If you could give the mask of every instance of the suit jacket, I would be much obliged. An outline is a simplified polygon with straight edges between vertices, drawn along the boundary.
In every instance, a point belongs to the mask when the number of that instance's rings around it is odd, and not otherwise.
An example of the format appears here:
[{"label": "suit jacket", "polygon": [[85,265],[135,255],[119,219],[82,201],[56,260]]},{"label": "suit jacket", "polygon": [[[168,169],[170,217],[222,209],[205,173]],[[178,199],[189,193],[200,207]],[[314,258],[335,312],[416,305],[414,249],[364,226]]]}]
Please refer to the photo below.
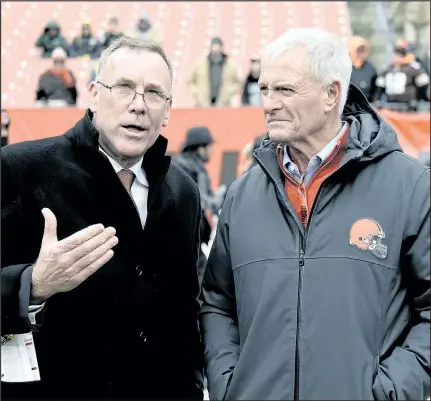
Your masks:
[{"label": "suit jacket", "polygon": [[15,144],[1,149],[2,186],[1,257],[2,335],[29,332],[31,327],[21,298],[26,286],[22,276],[38,257],[44,225],[41,209],[48,206],[56,216],[58,223],[58,240],[62,239],[92,224],[100,223],[116,228],[119,243],[114,249],[114,258],[74,290],[57,294],[47,300],[44,310],[38,315],[37,330],[33,333],[42,382],[27,384],[2,384],[2,398],[55,400],[68,399],[110,399],[187,398],[202,399],[202,350],[197,320],[199,287],[197,273],[199,240],[200,202],[197,186],[185,172],[170,164],[170,157],[166,156],[167,140],[161,136],[145,155],[142,165],[149,181],[148,216],[144,230],[131,199],[120,182],[108,159],[98,149],[98,134],[91,121],[91,112],[87,111],[86,116],[64,135],[52,138]]}]

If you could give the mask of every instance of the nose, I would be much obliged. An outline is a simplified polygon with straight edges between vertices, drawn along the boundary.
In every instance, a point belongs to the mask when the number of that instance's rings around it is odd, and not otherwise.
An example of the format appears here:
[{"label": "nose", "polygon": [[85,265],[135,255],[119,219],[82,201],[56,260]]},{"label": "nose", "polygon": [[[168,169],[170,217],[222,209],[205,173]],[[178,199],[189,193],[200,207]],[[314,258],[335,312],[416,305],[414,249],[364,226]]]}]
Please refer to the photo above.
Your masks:
[{"label": "nose", "polygon": [[282,102],[274,96],[271,96],[272,91],[266,95],[262,95],[262,106],[266,114],[269,114],[276,110],[280,110],[282,107]]},{"label": "nose", "polygon": [[144,100],[144,96],[140,93],[136,93],[134,98],[129,107],[129,111],[136,114],[144,114],[147,112],[147,108]]}]

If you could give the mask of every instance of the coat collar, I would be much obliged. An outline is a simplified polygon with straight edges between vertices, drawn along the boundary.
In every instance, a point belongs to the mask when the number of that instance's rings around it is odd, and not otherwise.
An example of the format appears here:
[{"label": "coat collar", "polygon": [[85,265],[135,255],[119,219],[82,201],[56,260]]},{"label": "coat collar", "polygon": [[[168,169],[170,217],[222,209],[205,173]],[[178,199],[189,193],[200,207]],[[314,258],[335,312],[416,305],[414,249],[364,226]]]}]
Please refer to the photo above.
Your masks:
[{"label": "coat collar", "polygon": [[[142,165],[149,183],[150,188],[156,186],[161,179],[163,179],[169,167],[171,161],[171,157],[166,155],[168,142],[166,138],[159,134],[159,137],[151,148],[147,150],[144,156]],[[77,124],[64,135],[79,149],[92,152],[96,152],[99,156],[103,154],[99,150],[99,133],[92,122],[93,114],[89,108],[82,119],[76,123]]]},{"label": "coat collar", "polygon": [[[167,141],[164,137],[160,136],[155,143],[144,155],[142,166],[145,171],[149,183],[148,202],[148,214],[146,224],[143,232],[140,220],[135,207],[119,181],[107,158],[99,149],[99,133],[92,123],[92,113],[88,109],[85,116],[71,129],[64,134],[72,143],[76,150],[77,158],[80,165],[91,177],[94,195],[103,207],[105,214],[111,216],[109,224],[115,227],[123,242],[127,244],[127,251],[124,257],[129,260],[131,265],[139,264],[140,252],[143,243],[151,238],[152,229],[159,224],[161,216],[167,213],[172,213],[175,197],[170,188],[168,174],[171,157],[166,155]],[[121,209],[121,214],[116,213],[117,209]],[[105,199],[111,199],[107,203]]]}]

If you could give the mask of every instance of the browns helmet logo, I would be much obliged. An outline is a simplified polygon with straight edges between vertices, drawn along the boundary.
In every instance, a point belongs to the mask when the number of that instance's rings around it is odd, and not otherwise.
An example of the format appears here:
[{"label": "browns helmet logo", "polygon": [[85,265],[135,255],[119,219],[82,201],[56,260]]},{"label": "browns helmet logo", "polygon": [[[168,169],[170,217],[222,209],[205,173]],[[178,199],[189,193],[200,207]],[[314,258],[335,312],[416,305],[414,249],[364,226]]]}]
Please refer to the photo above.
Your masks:
[{"label": "browns helmet logo", "polygon": [[350,231],[350,244],[363,251],[370,251],[375,256],[380,259],[386,259],[387,255],[387,246],[382,243],[382,241],[385,237],[385,233],[379,223],[370,219],[360,219],[353,224]]}]

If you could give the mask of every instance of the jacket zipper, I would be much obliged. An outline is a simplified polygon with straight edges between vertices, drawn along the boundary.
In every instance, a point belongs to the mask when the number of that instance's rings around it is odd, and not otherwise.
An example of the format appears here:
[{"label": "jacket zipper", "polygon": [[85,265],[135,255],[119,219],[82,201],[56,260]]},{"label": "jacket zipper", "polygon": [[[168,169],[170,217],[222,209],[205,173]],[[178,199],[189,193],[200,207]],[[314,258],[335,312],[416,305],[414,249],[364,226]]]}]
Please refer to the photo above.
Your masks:
[{"label": "jacket zipper", "polygon": [[300,355],[299,353],[301,337],[301,322],[302,300],[303,278],[304,257],[305,251],[306,239],[301,236],[300,239],[299,266],[298,292],[297,299],[297,312],[296,333],[295,356],[295,369],[294,392],[294,400],[297,401],[299,400],[299,389],[300,367]]},{"label": "jacket zipper", "polygon": [[[299,271],[298,281],[297,304],[296,339],[295,346],[295,367],[294,390],[294,401],[299,401],[299,389],[300,367],[300,355],[299,351],[300,347],[301,327],[302,296],[303,284],[303,272],[305,261],[305,254],[307,238],[312,216],[317,203],[323,188],[325,185],[329,177],[320,185],[320,186],[310,213],[306,228],[298,219],[300,230],[300,245],[298,261]],[[264,171],[271,177],[273,177],[257,155],[254,156]],[[282,204],[284,204],[275,180],[273,180],[276,189],[276,193]],[[291,210],[289,206],[285,204],[288,212],[291,213],[295,220],[296,211]],[[344,165],[340,165],[337,170],[332,173],[331,177],[342,168],[344,168]],[[359,154],[351,159],[357,159],[361,156]],[[285,174],[286,179],[291,179],[291,177]],[[301,225],[305,229],[301,231]],[[312,181],[314,177],[312,177],[310,183]],[[319,172],[317,171],[315,175]],[[331,159],[334,157],[334,154]],[[350,162],[351,160],[346,161]]]},{"label": "jacket zipper", "polygon": [[[296,339],[295,348],[295,369],[294,392],[294,400],[299,401],[300,373],[300,356],[301,334],[301,328],[302,318],[301,320],[302,304],[303,278],[303,272],[305,261],[304,255],[305,256],[307,237],[312,215],[318,200],[319,195],[324,185],[323,181],[319,189],[311,211],[308,217],[306,226],[304,226],[304,234],[300,236],[300,246],[298,262],[299,268],[298,282],[297,305]],[[327,161],[318,169],[310,180],[309,185],[310,185],[315,177],[323,167],[332,161],[338,150],[337,148]],[[286,178],[292,180],[290,176],[286,175]]]}]

